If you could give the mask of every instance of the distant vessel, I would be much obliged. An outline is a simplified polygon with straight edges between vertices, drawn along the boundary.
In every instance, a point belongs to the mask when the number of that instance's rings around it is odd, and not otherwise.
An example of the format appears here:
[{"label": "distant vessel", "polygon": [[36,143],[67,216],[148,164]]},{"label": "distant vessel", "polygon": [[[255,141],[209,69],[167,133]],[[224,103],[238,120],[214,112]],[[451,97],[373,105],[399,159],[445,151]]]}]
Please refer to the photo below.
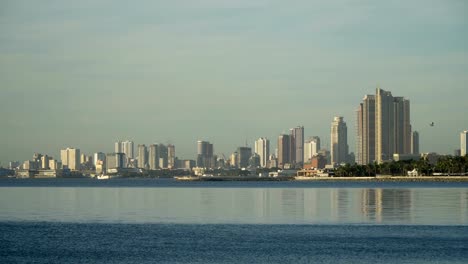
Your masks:
[{"label": "distant vessel", "polygon": [[96,176],[96,179],[101,180],[106,180],[118,178],[121,178],[122,176],[118,174],[113,174],[109,175],[100,175]]}]

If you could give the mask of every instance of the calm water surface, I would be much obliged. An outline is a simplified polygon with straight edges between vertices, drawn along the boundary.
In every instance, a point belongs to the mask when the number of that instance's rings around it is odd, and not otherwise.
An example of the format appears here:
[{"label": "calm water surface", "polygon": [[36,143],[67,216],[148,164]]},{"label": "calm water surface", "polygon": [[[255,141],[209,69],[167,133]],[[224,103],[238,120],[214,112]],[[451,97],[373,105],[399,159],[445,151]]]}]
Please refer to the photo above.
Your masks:
[{"label": "calm water surface", "polygon": [[468,183],[400,183],[260,182],[215,182],[181,183],[168,180],[119,180],[103,181],[58,180],[0,180],[0,263],[7,263],[468,263]]},{"label": "calm water surface", "polygon": [[[63,186],[64,181],[50,182],[48,186],[30,186],[35,183],[44,184],[40,181],[23,182],[7,187],[0,187],[0,221],[38,221],[94,223],[144,223],[227,224],[389,224],[464,225],[468,224],[468,189],[462,185],[441,183],[438,188],[424,183],[409,184],[398,186],[372,183],[371,188],[364,183],[360,186],[353,183],[349,186],[342,183],[337,187],[332,183],[314,185],[306,182],[301,189],[301,183],[253,183],[249,182],[237,183],[189,183],[190,188],[171,181],[163,180],[161,184],[155,180],[151,181],[126,180],[103,183],[105,187],[99,187],[97,181],[82,180],[84,188],[77,181],[74,186]],[[131,187],[127,185],[142,184]],[[148,183],[154,185],[145,187]]]}]

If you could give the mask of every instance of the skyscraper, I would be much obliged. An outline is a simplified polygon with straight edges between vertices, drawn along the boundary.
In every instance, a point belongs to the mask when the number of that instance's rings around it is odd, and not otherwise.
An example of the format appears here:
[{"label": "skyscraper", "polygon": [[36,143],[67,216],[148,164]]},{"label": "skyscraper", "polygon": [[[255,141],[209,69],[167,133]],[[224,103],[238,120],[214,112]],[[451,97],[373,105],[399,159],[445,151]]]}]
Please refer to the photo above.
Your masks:
[{"label": "skyscraper", "polygon": [[175,150],[175,146],[172,144],[168,144],[167,147],[168,155],[167,153],[168,164],[168,168],[175,168],[175,157],[176,159]]},{"label": "skyscraper", "polygon": [[160,160],[159,153],[159,149],[158,144],[151,144],[149,147],[149,153],[148,157],[149,161],[148,160],[150,170],[155,170],[159,168],[159,158]]},{"label": "skyscraper", "polygon": [[123,168],[125,164],[125,154],[121,153],[108,153],[106,156],[106,167],[105,165],[107,172],[108,172],[115,169]]},{"label": "skyscraper", "polygon": [[356,129],[356,161],[360,164],[368,164],[376,161],[379,163],[392,159],[394,154],[409,154],[412,152],[411,148],[412,136],[410,118],[410,101],[402,97],[393,97],[391,92],[376,88],[376,95],[366,95],[357,110]]},{"label": "skyscraper", "polygon": [[319,150],[320,150],[320,139],[318,136],[314,136],[304,143],[304,162],[306,162],[311,161],[312,157],[317,155]]},{"label": "skyscraper", "polygon": [[466,130],[460,133],[460,152],[461,156],[464,156],[468,154],[468,130]]},{"label": "skyscraper", "polygon": [[62,165],[66,166],[71,170],[79,170],[80,168],[80,150],[78,149],[72,148],[69,148],[61,150],[61,159]]},{"label": "skyscraper", "polygon": [[291,163],[296,164],[300,166],[302,166],[304,161],[304,128],[303,126],[299,126],[294,128],[290,129],[290,137],[291,143],[290,147],[291,149],[290,153],[291,157]]},{"label": "skyscraper", "polygon": [[121,152],[125,154],[127,159],[133,159],[134,157],[134,145],[133,141],[127,141],[121,142]]},{"label": "skyscraper", "polygon": [[348,162],[348,153],[347,132],[347,128],[346,124],[343,120],[343,117],[334,117],[334,120],[331,125],[331,164],[339,164],[344,162]]},{"label": "skyscraper", "polygon": [[[163,144],[159,144],[158,146],[159,156],[159,167],[162,168],[167,168],[168,166],[168,146],[167,146]],[[174,150],[175,152],[175,149]]]},{"label": "skyscraper", "polygon": [[106,156],[105,154],[101,152],[96,152],[98,153],[94,153],[94,159],[93,157],[94,166],[96,166],[98,162],[98,161],[102,161],[104,165],[106,160]]},{"label": "skyscraper", "polygon": [[363,100],[358,109],[357,114],[357,125],[356,156],[356,160],[358,164],[367,164],[371,163],[375,161],[375,99],[375,95],[366,95]]},{"label": "skyscraper", "polygon": [[117,141],[116,143],[115,141],[114,148],[114,152],[117,153],[122,153],[122,143],[121,141]]},{"label": "skyscraper", "polygon": [[240,168],[247,168],[249,165],[249,160],[252,155],[252,152],[250,147],[239,147],[237,151],[238,154],[237,157],[238,160],[237,163]]},{"label": "skyscraper", "polygon": [[269,152],[270,144],[268,139],[264,138],[260,138],[256,141],[255,142],[255,153],[258,154],[258,155],[260,159],[260,166],[263,168],[267,167],[269,155],[270,155]]},{"label": "skyscraper", "polygon": [[148,164],[148,158],[147,149],[145,145],[144,144],[142,145],[138,145],[138,168],[146,168],[146,167]]},{"label": "skyscraper", "polygon": [[284,168],[285,164],[290,164],[291,162],[291,157],[290,153],[291,149],[290,147],[291,143],[290,135],[283,134],[278,137],[278,167],[283,168]]},{"label": "skyscraper", "polygon": [[392,93],[381,89],[377,89],[376,96],[376,140],[376,159],[378,163],[391,159],[393,156],[395,144],[395,127],[394,104]]},{"label": "skyscraper", "polygon": [[417,131],[413,131],[415,132],[412,132],[411,149],[411,154],[419,155],[420,154],[419,147],[419,133]]},{"label": "skyscraper", "polygon": [[199,140],[198,142],[197,140],[197,167],[212,168],[216,167],[215,166],[215,161],[213,153],[213,144],[207,141],[203,141]]}]

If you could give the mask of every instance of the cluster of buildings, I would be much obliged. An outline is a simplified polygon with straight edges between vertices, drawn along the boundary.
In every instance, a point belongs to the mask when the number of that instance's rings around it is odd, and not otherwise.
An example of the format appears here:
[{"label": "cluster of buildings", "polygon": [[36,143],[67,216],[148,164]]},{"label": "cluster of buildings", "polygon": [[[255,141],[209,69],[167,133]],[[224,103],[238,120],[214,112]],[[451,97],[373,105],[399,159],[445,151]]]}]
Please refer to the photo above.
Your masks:
[{"label": "cluster of buildings", "polygon": [[[197,140],[197,154],[194,160],[177,158],[174,144],[139,144],[136,149],[133,141],[117,141],[114,145],[114,152],[109,153],[97,152],[90,156],[80,153],[80,149],[74,148],[68,148],[60,150],[60,161],[50,156],[35,153],[32,159],[22,162],[10,162],[10,169],[15,169],[20,177],[50,177],[83,172],[98,174],[114,173],[121,171],[153,171],[165,169],[171,170],[178,169],[192,170],[194,167],[208,169],[222,168],[227,169],[242,169],[271,168],[288,169],[333,168],[342,164],[355,162],[362,165],[376,162],[380,163],[392,160],[420,159],[419,146],[419,133],[412,130],[410,115],[410,101],[402,97],[392,95],[390,91],[377,88],[375,95],[365,95],[356,112],[356,153],[350,153],[348,143],[348,129],[343,117],[337,115],[331,122],[329,150],[321,148],[321,140],[317,135],[305,139],[304,126],[299,126],[289,129],[289,133],[283,133],[278,136],[275,149],[270,149],[270,142],[268,138],[262,137],[255,141],[252,148],[247,145],[238,147],[229,157],[215,155],[213,144],[208,141]],[[454,155],[466,155],[468,147],[468,131],[462,131],[460,137],[461,148]]]},{"label": "cluster of buildings", "polygon": [[402,97],[396,97],[392,96],[391,92],[376,88],[376,95],[366,95],[357,110],[356,135],[356,162],[359,164],[380,163],[398,158],[406,158],[410,159],[419,156],[419,135],[417,131],[412,131],[410,116],[410,101]]}]

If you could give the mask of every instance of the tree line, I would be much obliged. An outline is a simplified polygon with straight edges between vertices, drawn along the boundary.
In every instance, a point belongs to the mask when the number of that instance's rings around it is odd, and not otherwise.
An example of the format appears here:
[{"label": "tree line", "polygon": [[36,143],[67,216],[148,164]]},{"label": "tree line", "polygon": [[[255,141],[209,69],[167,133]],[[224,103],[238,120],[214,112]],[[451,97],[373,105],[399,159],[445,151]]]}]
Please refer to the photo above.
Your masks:
[{"label": "tree line", "polygon": [[462,156],[452,156],[449,155],[445,156],[441,156],[435,163],[431,163],[427,158],[422,158],[419,160],[412,160],[396,161],[384,162],[380,164],[374,163],[365,165],[351,164],[346,164],[337,168],[335,171],[335,175],[340,177],[355,176],[368,176],[385,175],[400,176],[407,175],[407,172],[416,169],[420,175],[424,175],[428,176],[436,173],[440,173],[445,175],[456,174],[458,175],[463,174],[467,175],[468,169],[468,155]]}]

